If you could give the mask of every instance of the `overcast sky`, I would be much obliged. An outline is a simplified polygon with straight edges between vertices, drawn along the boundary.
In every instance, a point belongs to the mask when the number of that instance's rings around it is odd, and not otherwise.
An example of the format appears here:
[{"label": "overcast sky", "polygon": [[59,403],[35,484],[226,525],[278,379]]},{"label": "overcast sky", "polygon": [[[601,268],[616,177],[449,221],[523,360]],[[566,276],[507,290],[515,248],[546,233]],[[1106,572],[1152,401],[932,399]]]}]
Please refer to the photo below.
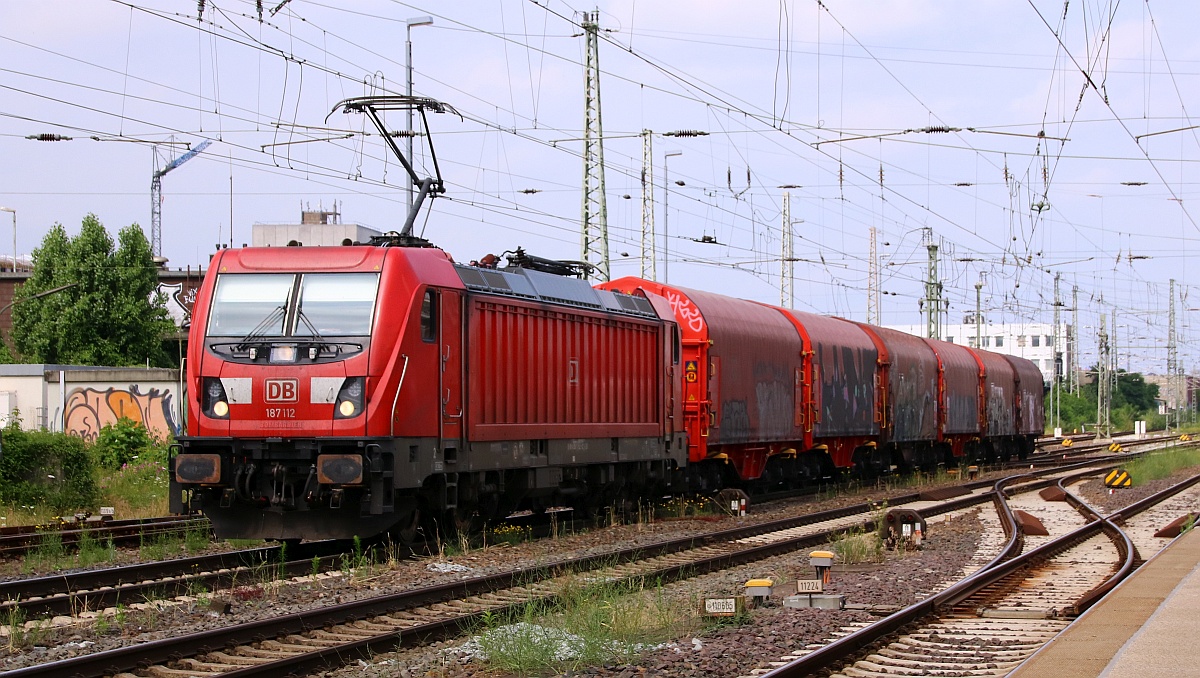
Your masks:
[{"label": "overcast sky", "polygon": [[[640,272],[642,129],[652,130],[658,230],[663,228],[663,155],[671,151],[668,246],[670,282],[775,303],[780,299],[783,192],[791,192],[797,309],[867,320],[869,228],[878,228],[882,323],[919,322],[927,265],[926,232],[938,243],[951,324],[975,308],[975,283],[983,279],[983,309],[991,322],[1050,322],[1056,272],[1067,311],[1078,286],[1082,364],[1094,363],[1098,317],[1116,314],[1120,365],[1151,372],[1165,370],[1170,278],[1185,298],[1176,305],[1184,366],[1200,369],[1200,324],[1191,321],[1200,293],[1186,266],[1200,236],[1200,207],[1191,202],[1199,138],[1190,115],[1200,108],[1197,2],[945,2],[614,0],[585,5],[553,0],[423,2],[266,0],[261,19],[254,0],[191,1],[8,0],[0,4],[0,205],[17,210],[18,250],[30,253],[55,221],[76,233],[83,215],[93,211],[112,232],[135,221],[150,231],[150,185],[155,141],[162,163],[203,139],[213,144],[163,179],[163,252],[172,267],[203,266],[217,243],[248,243],[251,224],[297,222],[302,205],[340,208],[344,221],[392,231],[404,223],[404,176],[362,116],[329,113],[342,98],[404,91],[406,19],[430,15],[434,24],[412,28],[415,93],[447,102],[463,115],[431,115],[432,139],[448,190],[419,221],[425,235],[462,262],[520,246],[538,256],[578,260],[584,106],[582,12],[599,7],[601,85],[612,276]],[[0,212],[0,253],[11,251],[8,218]],[[68,135],[72,141],[38,142],[24,137],[44,133]],[[708,132],[702,137],[661,137],[677,129]]]}]

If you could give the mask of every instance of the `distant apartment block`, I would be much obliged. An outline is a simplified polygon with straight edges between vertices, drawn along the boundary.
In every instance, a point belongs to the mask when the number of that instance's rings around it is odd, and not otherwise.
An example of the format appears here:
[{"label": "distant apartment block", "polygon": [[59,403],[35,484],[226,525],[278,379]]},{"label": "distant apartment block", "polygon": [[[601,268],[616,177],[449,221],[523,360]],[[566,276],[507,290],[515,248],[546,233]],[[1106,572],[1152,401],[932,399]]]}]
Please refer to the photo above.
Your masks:
[{"label": "distant apartment block", "polygon": [[[1041,370],[1044,382],[1049,384],[1057,374],[1061,378],[1069,370],[1071,350],[1074,344],[1071,325],[1060,323],[1057,341],[1053,323],[1008,323],[998,324],[983,322],[978,327],[979,338],[977,342],[977,325],[967,317],[968,322],[960,324],[943,324],[941,340],[1028,359]],[[891,329],[923,337],[927,327],[923,324],[887,325]]]}]

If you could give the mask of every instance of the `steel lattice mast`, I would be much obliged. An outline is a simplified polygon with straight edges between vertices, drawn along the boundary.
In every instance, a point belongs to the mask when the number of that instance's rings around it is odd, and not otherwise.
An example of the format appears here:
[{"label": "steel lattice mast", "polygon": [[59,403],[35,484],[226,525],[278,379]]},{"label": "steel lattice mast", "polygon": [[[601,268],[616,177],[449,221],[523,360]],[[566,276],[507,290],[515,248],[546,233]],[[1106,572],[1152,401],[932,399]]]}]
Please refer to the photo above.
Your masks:
[{"label": "steel lattice mast", "polygon": [[941,313],[943,304],[942,297],[942,285],[939,280],[938,271],[938,246],[934,240],[932,228],[924,228],[926,245],[929,254],[929,258],[925,298],[924,303],[927,322],[926,327],[926,337],[936,339],[941,339]]},{"label": "steel lattice mast", "polygon": [[880,325],[879,282],[879,276],[877,250],[877,229],[873,225],[869,230],[870,238],[868,288],[867,315],[867,323],[873,325]]},{"label": "steel lattice mast", "polygon": [[585,14],[581,25],[586,36],[585,61],[585,109],[583,158],[584,162],[581,228],[581,260],[595,267],[594,275],[602,281],[610,278],[603,144],[598,57],[598,10]]},{"label": "steel lattice mast", "polygon": [[643,152],[641,182],[642,193],[641,248],[641,278],[651,280],[656,280],[656,238],[654,218],[655,209],[654,202],[654,193],[652,139],[653,133],[645,128],[642,132],[643,142]]},{"label": "steel lattice mast", "polygon": [[794,308],[794,264],[795,260],[792,222],[790,212],[790,192],[785,191],[783,195],[782,210],[782,220],[781,283],[780,282],[781,296],[780,305],[785,308]]},{"label": "steel lattice mast", "polygon": [[1181,425],[1179,397],[1177,379],[1178,356],[1176,331],[1175,286],[1175,279],[1169,279],[1169,324],[1167,342],[1167,356],[1168,392],[1164,398],[1167,403],[1166,420],[1166,429],[1169,433],[1171,420],[1171,405],[1173,401],[1176,416],[1175,421],[1177,428]]}]

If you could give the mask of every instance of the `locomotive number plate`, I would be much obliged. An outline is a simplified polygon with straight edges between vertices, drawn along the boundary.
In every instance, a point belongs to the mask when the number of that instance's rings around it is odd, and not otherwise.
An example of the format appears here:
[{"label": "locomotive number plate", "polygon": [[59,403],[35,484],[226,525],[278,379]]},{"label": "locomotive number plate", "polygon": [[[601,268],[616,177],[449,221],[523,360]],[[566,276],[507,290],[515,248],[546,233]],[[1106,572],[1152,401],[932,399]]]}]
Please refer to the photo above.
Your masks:
[{"label": "locomotive number plate", "polygon": [[269,418],[293,418],[296,416],[296,412],[295,408],[266,408],[266,416]]}]

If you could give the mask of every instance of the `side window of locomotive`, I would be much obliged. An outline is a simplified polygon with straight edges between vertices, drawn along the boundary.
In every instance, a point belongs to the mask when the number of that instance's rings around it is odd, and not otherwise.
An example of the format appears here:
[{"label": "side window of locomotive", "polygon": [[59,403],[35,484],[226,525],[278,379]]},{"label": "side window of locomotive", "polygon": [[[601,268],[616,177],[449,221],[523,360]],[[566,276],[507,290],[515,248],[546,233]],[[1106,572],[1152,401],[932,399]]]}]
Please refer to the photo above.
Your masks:
[{"label": "side window of locomotive", "polygon": [[426,342],[432,342],[436,341],[437,335],[437,299],[435,291],[431,290],[427,290],[423,298],[421,310],[421,330],[422,340]]},{"label": "side window of locomotive", "polygon": [[284,336],[287,311],[294,284],[294,274],[222,274],[217,280],[210,311],[208,332],[209,336],[228,336],[243,337],[252,333],[261,337]]},{"label": "side window of locomotive", "polygon": [[370,336],[379,280],[379,275],[375,273],[333,273],[329,274],[306,274],[302,277],[293,334],[297,336]]}]

